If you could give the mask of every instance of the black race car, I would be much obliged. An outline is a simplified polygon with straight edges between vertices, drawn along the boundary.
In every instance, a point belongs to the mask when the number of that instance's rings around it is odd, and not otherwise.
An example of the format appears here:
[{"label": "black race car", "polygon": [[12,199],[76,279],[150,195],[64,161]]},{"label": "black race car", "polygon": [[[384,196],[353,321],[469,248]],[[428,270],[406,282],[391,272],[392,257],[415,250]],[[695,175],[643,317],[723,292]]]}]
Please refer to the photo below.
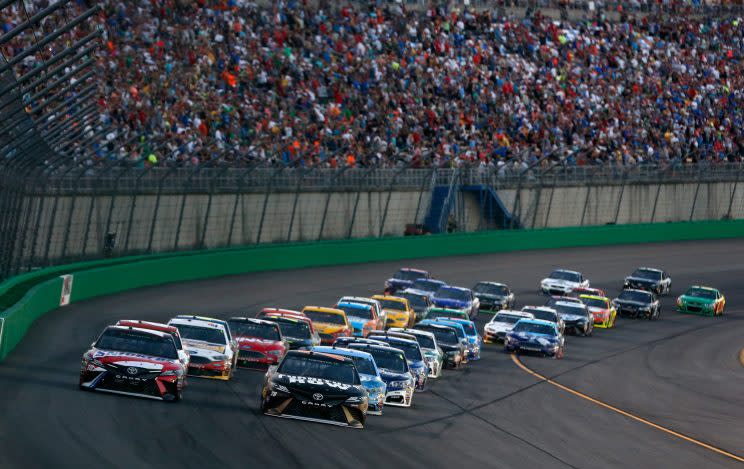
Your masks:
[{"label": "black race car", "polygon": [[638,289],[651,291],[658,296],[670,293],[671,289],[671,278],[666,272],[660,269],[645,267],[641,267],[625,278],[623,288]]},{"label": "black race car", "polygon": [[368,393],[362,385],[356,367],[351,358],[317,352],[293,350],[288,352],[278,367],[270,367],[264,382],[261,397],[261,409],[266,415],[304,420],[358,428],[364,428],[368,406]]},{"label": "black race car", "polygon": [[416,329],[430,332],[435,335],[439,348],[441,348],[444,354],[444,366],[448,368],[456,368],[465,363],[467,352],[464,345],[460,341],[455,330],[451,327],[443,325],[433,324],[418,324],[413,328]]},{"label": "black race car", "polygon": [[565,324],[565,333],[580,334],[584,336],[590,336],[593,331],[594,320],[592,315],[585,304],[566,301],[557,301],[551,306],[556,311]]},{"label": "black race car", "polygon": [[625,289],[612,302],[616,309],[618,315],[621,315],[636,318],[643,318],[653,320],[660,318],[660,302],[654,293],[645,290],[633,289]]},{"label": "black race car", "polygon": [[474,294],[480,301],[480,310],[487,311],[492,311],[496,312],[505,309],[510,309],[514,306],[515,298],[514,294],[507,285],[500,283],[485,281],[481,281],[476,284],[472,290]]}]

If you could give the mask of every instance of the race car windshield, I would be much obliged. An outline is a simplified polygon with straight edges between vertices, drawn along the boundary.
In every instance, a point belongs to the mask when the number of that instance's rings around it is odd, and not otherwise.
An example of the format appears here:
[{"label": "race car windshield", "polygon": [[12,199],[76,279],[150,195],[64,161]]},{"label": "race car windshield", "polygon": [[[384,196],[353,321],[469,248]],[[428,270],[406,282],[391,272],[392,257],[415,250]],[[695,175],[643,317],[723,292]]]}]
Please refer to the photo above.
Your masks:
[{"label": "race car windshield", "polygon": [[472,323],[461,323],[461,324],[465,330],[466,334],[470,336],[475,335],[478,333]]},{"label": "race car windshield", "polygon": [[354,317],[366,319],[373,319],[372,311],[370,306],[353,304],[342,304],[336,307],[346,312],[347,317]]},{"label": "race car windshield", "polygon": [[652,302],[652,297],[650,293],[646,292],[638,291],[624,290],[618,297],[619,300],[629,301],[643,303],[648,303]]},{"label": "race car windshield", "polygon": [[436,292],[442,285],[442,283],[438,281],[426,279],[418,279],[413,283],[412,288],[415,289],[427,292]]},{"label": "race car windshield", "polygon": [[689,296],[694,297],[708,299],[716,299],[716,293],[713,291],[705,289],[692,287],[685,292],[685,296]]},{"label": "race car windshield", "polygon": [[603,308],[606,309],[607,307],[607,303],[603,300],[592,298],[582,298],[582,300],[587,307]]},{"label": "race car windshield", "polygon": [[444,299],[451,299],[465,302],[470,300],[470,295],[469,297],[468,291],[464,290],[454,289],[445,287],[438,289],[435,295],[437,298]]},{"label": "race car windshield", "polygon": [[387,309],[398,310],[402,311],[405,310],[405,305],[404,303],[400,301],[390,300],[380,300],[380,301],[382,308]]},{"label": "race car windshield", "polygon": [[476,293],[487,294],[497,296],[507,296],[509,292],[505,286],[500,285],[496,285],[485,283],[479,283],[474,287],[473,291]]},{"label": "race car windshield", "polygon": [[414,271],[405,270],[401,270],[396,273],[393,278],[401,280],[410,281],[414,281],[425,276],[423,273]]},{"label": "race car windshield", "polygon": [[295,322],[279,322],[278,324],[280,329],[283,336],[292,338],[297,339],[311,339],[312,337],[311,331],[309,325],[304,322],[299,321]]},{"label": "race car windshield", "polygon": [[303,313],[314,322],[326,323],[340,325],[345,325],[344,316],[338,314],[327,312],[307,310]]},{"label": "race car windshield", "polygon": [[406,358],[402,351],[398,351],[374,349],[369,349],[368,352],[372,354],[375,361],[379,369],[385,369],[399,373],[404,373],[408,371]]},{"label": "race car windshield", "polygon": [[384,338],[380,338],[381,341],[386,342],[392,347],[403,351],[407,360],[418,361],[422,360],[422,358],[419,347],[418,345],[392,340],[387,340]]},{"label": "race car windshield", "polygon": [[556,314],[551,311],[548,311],[536,309],[526,309],[523,311],[527,312],[532,313],[535,319],[545,320],[553,322],[557,322],[557,318]]},{"label": "race car windshield", "polygon": [[529,323],[518,323],[513,329],[514,332],[522,332],[554,336],[557,334],[554,328],[548,325],[543,324]]},{"label": "race car windshield", "polygon": [[416,339],[419,344],[420,348],[430,349],[434,349],[435,347],[435,343],[434,339],[428,336],[417,334],[415,334]]},{"label": "race car windshield", "polygon": [[661,280],[661,272],[651,270],[643,269],[638,269],[630,276],[635,278],[651,280]]},{"label": "race car windshield", "polygon": [[421,329],[432,333],[435,335],[437,342],[448,345],[458,345],[458,338],[457,334],[453,329],[445,328],[435,328],[437,327],[428,328],[422,325]]},{"label": "race car windshield", "polygon": [[415,308],[425,308],[428,306],[427,297],[425,296],[409,293],[402,293],[398,296],[405,298],[409,301],[409,305]]},{"label": "race car windshield", "polygon": [[348,356],[350,357],[354,363],[357,369],[358,373],[368,375],[376,375],[377,373],[375,369],[373,360],[368,358],[352,356]]},{"label": "race car windshield", "polygon": [[111,329],[107,329],[100,337],[94,346],[98,349],[133,353],[171,359],[178,359],[178,354],[173,340],[170,336],[165,337],[128,330]]},{"label": "race car windshield", "polygon": [[228,323],[231,330],[236,337],[244,337],[255,338],[278,341],[281,340],[279,332],[275,326],[267,324],[259,324],[248,322],[230,320]]},{"label": "race car windshield", "polygon": [[428,319],[432,319],[452,317],[454,318],[467,319],[468,317],[467,313],[459,311],[452,311],[434,310],[429,312],[427,316]]},{"label": "race car windshield", "polygon": [[359,379],[354,364],[348,361],[331,360],[302,356],[288,356],[282,363],[277,372],[284,374],[314,378],[354,385],[359,384]]},{"label": "race car windshield", "polygon": [[570,272],[564,271],[555,271],[550,274],[549,278],[559,280],[565,280],[578,283],[581,282],[581,276],[577,273]]},{"label": "race car windshield", "polygon": [[524,317],[505,314],[497,314],[494,318],[492,322],[496,322],[510,324],[514,324],[520,320]]},{"label": "race car windshield", "polygon": [[227,344],[223,330],[219,329],[181,324],[176,324],[182,338],[186,339],[202,341],[214,344],[225,345]]},{"label": "race car windshield", "polygon": [[568,315],[582,316],[586,317],[588,316],[588,312],[585,307],[578,307],[574,305],[557,303],[552,307],[555,309],[561,314]]}]

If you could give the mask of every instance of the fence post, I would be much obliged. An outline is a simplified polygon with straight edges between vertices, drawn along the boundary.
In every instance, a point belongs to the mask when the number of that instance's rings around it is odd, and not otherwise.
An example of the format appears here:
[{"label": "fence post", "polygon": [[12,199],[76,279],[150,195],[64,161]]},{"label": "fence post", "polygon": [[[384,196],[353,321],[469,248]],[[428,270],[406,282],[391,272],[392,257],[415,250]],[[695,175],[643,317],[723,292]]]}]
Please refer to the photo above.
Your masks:
[{"label": "fence post", "polygon": [[367,177],[374,173],[375,169],[371,167],[366,174],[361,178],[359,187],[357,191],[357,197],[356,197],[348,230],[347,237],[349,240],[352,236],[353,228],[356,215],[360,198],[361,198],[362,188],[362,182],[366,180]]},{"label": "fence post", "polygon": [[344,167],[330,178],[328,189],[328,195],[326,199],[325,205],[320,228],[317,240],[321,240],[326,222],[328,212],[331,198],[333,194],[333,183],[341,177],[349,167]]},{"label": "fence post", "polygon": [[591,189],[592,187],[591,185],[587,185],[587,193],[584,206],[583,208],[580,226],[584,226],[585,217],[587,211],[591,193]]},{"label": "fence post", "polygon": [[311,167],[309,170],[301,172],[297,182],[290,220],[288,228],[286,241],[290,243],[294,224],[295,217],[301,191],[301,185],[303,180],[306,175],[314,171],[315,167]]},{"label": "fence post", "polygon": [[627,181],[627,170],[624,170],[622,180],[621,189],[614,219],[614,224],[617,224],[618,219],[620,210],[622,203],[625,188]]},{"label": "fence post", "polygon": [[733,189],[731,195],[727,213],[726,218],[731,220],[732,216],[732,212],[733,204],[739,182],[742,169],[742,165],[738,169]]},{"label": "fence post", "polygon": [[48,236],[46,241],[45,250],[42,266],[47,266],[48,264],[50,248],[51,248],[51,242],[55,229],[56,216],[58,208],[59,200],[59,192],[61,192],[61,187],[60,187],[62,183],[61,179],[58,183],[57,193],[54,199],[54,203],[51,217],[49,227]]},{"label": "fence post", "polygon": [[692,221],[694,214],[696,206],[699,193],[700,186],[702,182],[701,180],[700,169],[698,169],[698,181],[695,192],[692,206],[689,218],[689,221]]},{"label": "fence post", "polygon": [[232,216],[228,235],[227,246],[231,246],[234,230],[235,223],[237,216],[237,212],[241,196],[242,196],[242,189],[246,178],[255,170],[260,167],[261,163],[255,163],[246,169],[245,173],[238,179],[238,183],[236,187],[236,192],[235,199],[232,212]]}]

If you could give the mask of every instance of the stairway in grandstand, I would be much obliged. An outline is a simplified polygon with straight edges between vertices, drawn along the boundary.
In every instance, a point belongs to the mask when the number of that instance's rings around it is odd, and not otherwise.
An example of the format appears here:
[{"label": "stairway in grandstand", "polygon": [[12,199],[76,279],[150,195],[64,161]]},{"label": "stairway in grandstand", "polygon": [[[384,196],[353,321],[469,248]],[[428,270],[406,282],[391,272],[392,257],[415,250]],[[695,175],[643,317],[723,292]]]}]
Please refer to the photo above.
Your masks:
[{"label": "stairway in grandstand", "polygon": [[432,233],[438,233],[445,232],[447,228],[447,222],[455,204],[457,192],[464,196],[470,194],[476,198],[480,209],[481,222],[479,226],[483,229],[517,229],[523,227],[518,217],[513,216],[503,203],[496,190],[490,186],[478,184],[461,186],[452,182],[448,185],[435,186],[431,193],[431,200],[429,210],[425,219],[425,224]]}]

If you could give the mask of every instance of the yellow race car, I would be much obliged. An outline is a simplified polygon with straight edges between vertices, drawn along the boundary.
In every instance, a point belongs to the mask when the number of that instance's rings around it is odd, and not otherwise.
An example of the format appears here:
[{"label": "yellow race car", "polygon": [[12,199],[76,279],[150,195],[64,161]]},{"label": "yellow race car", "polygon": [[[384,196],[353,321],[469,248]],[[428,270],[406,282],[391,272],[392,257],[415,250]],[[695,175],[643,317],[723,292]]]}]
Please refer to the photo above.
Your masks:
[{"label": "yellow race car", "polygon": [[615,307],[607,297],[592,295],[580,295],[579,299],[586,305],[593,317],[595,327],[604,328],[611,328],[615,326],[617,317],[617,311]]},{"label": "yellow race car", "polygon": [[352,334],[352,328],[348,321],[345,311],[340,309],[314,306],[305,306],[301,312],[311,320],[316,331],[319,333],[321,344],[331,345],[338,337],[350,337]]},{"label": "yellow race car", "polygon": [[385,328],[396,327],[404,328],[411,327],[415,324],[416,318],[416,313],[411,307],[407,299],[399,297],[384,295],[375,295],[372,298],[380,302],[385,318]]}]

